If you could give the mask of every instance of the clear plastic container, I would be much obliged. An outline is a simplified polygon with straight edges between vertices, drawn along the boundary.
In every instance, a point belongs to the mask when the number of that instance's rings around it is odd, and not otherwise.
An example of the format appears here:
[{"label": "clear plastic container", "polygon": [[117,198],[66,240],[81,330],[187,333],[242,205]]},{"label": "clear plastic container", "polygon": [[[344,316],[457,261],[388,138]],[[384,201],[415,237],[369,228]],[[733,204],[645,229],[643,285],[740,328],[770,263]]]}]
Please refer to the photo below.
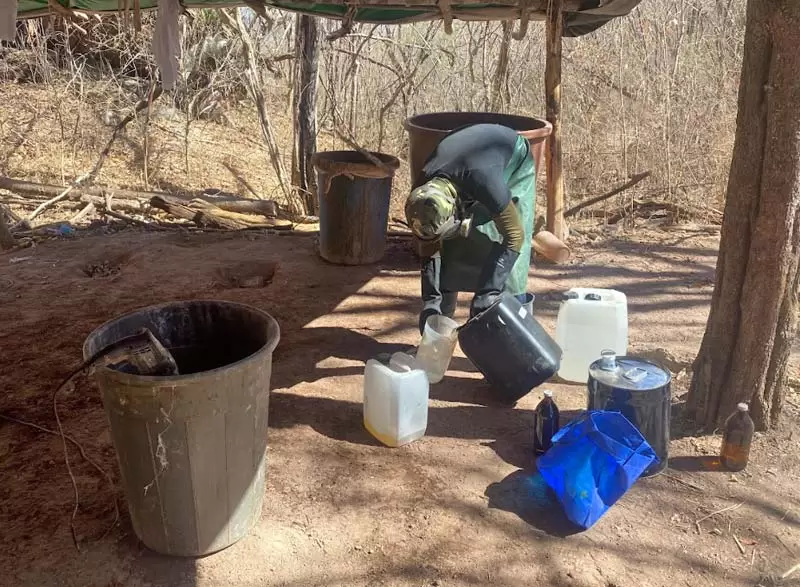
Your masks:
[{"label": "clear plastic container", "polygon": [[363,406],[364,424],[366,428],[374,437],[387,446],[398,447],[423,437],[427,428],[428,410],[429,382],[426,373],[414,358],[406,354],[397,352],[392,356],[388,365],[372,359],[367,362],[365,370]]},{"label": "clear plastic container", "polygon": [[628,330],[627,299],[624,293],[615,290],[587,288],[572,288],[567,293],[568,298],[561,303],[558,314],[556,328],[556,341],[563,351],[558,375],[563,380],[578,383],[587,383],[589,366],[600,357],[603,350],[610,349],[620,356],[627,354]]},{"label": "clear plastic container", "polygon": [[457,330],[458,324],[452,319],[442,315],[433,315],[427,319],[420,344],[416,352],[416,359],[425,371],[431,384],[439,383],[443,378],[449,366],[454,350],[458,334]]}]

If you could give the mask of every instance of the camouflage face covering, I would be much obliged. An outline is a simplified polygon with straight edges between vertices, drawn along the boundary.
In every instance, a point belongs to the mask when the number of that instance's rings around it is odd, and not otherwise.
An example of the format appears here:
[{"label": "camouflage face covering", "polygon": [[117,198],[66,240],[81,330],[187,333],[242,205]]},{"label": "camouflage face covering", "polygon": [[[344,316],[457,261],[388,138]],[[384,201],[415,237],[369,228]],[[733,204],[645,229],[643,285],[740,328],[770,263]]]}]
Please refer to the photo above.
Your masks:
[{"label": "camouflage face covering", "polygon": [[456,191],[451,182],[443,178],[435,178],[411,191],[406,203],[405,210],[407,222],[413,233],[421,240],[434,240],[447,237],[459,226],[456,217]]}]

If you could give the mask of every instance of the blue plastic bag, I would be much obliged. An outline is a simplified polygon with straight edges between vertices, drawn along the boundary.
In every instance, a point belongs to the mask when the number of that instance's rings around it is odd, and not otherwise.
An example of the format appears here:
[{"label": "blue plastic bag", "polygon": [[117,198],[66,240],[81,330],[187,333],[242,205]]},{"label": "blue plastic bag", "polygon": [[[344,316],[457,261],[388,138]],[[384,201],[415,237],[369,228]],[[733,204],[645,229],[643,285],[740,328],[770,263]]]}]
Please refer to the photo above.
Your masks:
[{"label": "blue plastic bag", "polygon": [[547,483],[557,496],[568,518],[578,526],[588,529],[630,488],[651,463],[658,460],[655,452],[635,427],[619,412],[589,411],[583,413],[560,430],[553,438],[552,447],[537,460],[537,468]]}]

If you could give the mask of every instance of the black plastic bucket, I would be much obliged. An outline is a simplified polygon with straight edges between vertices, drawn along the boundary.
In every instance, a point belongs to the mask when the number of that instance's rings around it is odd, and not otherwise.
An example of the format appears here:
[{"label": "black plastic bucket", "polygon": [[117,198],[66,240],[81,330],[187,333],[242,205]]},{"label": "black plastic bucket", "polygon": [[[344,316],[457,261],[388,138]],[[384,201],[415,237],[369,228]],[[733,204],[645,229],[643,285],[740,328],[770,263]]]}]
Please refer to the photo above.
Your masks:
[{"label": "black plastic bucket", "polygon": [[528,313],[514,296],[504,293],[489,309],[468,321],[459,331],[459,343],[464,353],[492,386],[500,401],[507,403],[513,403],[550,378],[559,370],[562,350],[537,321]]},{"label": "black plastic bucket", "polygon": [[613,352],[605,351],[602,357],[589,366],[588,393],[588,410],[619,411],[633,424],[652,447],[659,459],[659,463],[653,463],[642,475],[649,476],[662,471],[667,467],[670,436],[671,394],[671,373],[662,366],[650,361],[631,356],[615,356]]}]

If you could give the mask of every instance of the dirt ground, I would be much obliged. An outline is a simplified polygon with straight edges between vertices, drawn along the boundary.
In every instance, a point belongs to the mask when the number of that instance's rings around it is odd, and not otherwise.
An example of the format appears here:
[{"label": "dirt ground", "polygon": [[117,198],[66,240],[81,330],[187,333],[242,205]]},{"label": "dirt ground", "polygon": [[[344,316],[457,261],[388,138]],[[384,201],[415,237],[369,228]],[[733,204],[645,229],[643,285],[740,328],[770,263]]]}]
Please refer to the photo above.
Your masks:
[{"label": "dirt ground", "polygon": [[[590,531],[569,535],[555,506],[535,490],[531,473],[532,411],[541,394],[536,390],[512,408],[492,405],[490,389],[458,350],[445,381],[432,387],[428,431],[424,439],[400,449],[385,448],[372,439],[362,426],[361,397],[364,362],[376,354],[416,344],[418,274],[408,241],[392,241],[383,261],[373,266],[344,268],[326,264],[316,256],[312,237],[127,232],[57,240],[0,257],[0,413],[53,429],[52,394],[60,379],[80,362],[82,342],[92,329],[111,318],[144,305],[177,299],[216,298],[248,303],[272,313],[281,326],[281,340],[274,356],[270,410],[267,486],[262,520],[244,540],[217,554],[196,560],[160,557],[139,544],[130,525],[105,415],[95,386],[84,378],[60,398],[63,426],[114,479],[114,487],[69,449],[81,498],[75,524],[82,551],[74,548],[69,530],[73,496],[59,437],[0,420],[0,584],[12,586],[242,586],[271,585],[392,586],[557,585],[589,587],[724,586],[768,585],[800,560],[800,395],[791,391],[780,429],[757,437],[750,467],[736,476],[712,470],[720,436],[698,437],[680,415],[689,375],[682,369],[699,347],[712,288],[717,239],[699,232],[682,231],[585,238],[568,266],[539,265],[531,271],[530,289],[537,294],[536,315],[552,333],[557,309],[556,292],[576,285],[615,287],[628,294],[632,351],[646,353],[668,351],[669,365],[676,370],[670,467],[664,474],[640,481]],[[277,261],[275,280],[264,288],[229,289],[217,283],[218,270],[245,260]],[[565,414],[586,404],[583,386],[550,385]],[[111,529],[115,500],[123,515]],[[800,585],[800,571],[781,583]],[[468,300],[463,298],[457,317],[464,319]]]}]

